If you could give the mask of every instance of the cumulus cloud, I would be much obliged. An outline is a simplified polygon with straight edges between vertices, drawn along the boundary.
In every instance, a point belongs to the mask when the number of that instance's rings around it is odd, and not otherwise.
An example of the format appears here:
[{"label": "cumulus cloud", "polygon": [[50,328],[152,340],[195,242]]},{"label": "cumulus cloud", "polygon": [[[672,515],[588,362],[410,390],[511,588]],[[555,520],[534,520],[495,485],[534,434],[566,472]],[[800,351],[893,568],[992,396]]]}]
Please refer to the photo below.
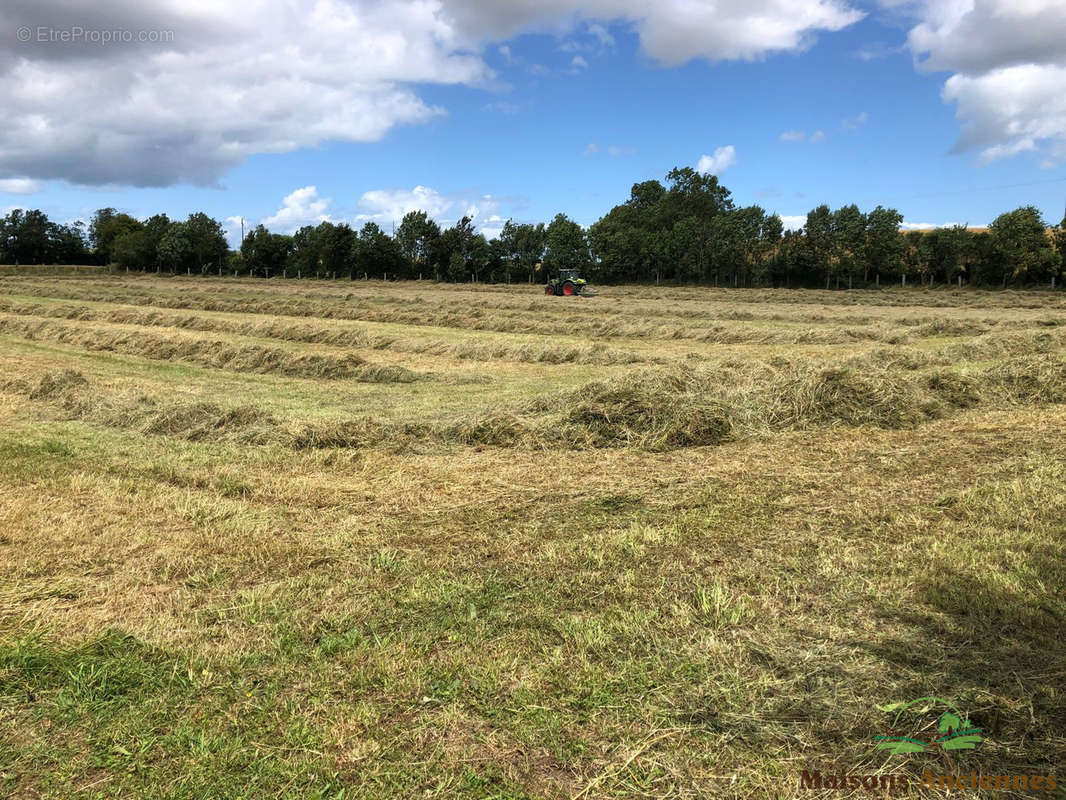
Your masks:
[{"label": "cumulus cloud", "polygon": [[816,144],[824,141],[826,137],[822,130],[818,130],[811,134],[809,140],[810,142]]},{"label": "cumulus cloud", "polygon": [[[284,153],[329,141],[364,142],[379,140],[397,125],[423,123],[446,112],[422,100],[418,87],[424,84],[488,86],[496,79],[482,56],[486,47],[531,30],[565,33],[582,27],[605,46],[614,40],[606,26],[612,23],[632,26],[648,56],[666,65],[696,59],[751,59],[809,48],[819,32],[842,30],[864,16],[841,0],[717,0],[713,3],[669,0],[657,4],[627,0],[322,0],[306,6],[279,0],[223,0],[211,3],[145,0],[137,4],[108,0],[73,8],[68,0],[17,1],[0,5],[0,31],[30,28],[168,31],[166,41],[133,39],[108,45],[0,38],[0,108],[6,110],[0,132],[0,173],[36,179],[63,179],[77,183],[164,186],[183,182],[210,185],[252,153]],[[496,50],[506,62],[512,53]]]},{"label": "cumulus cloud", "polygon": [[801,215],[779,215],[784,229],[787,230],[797,231],[803,229],[807,220],[807,214]]},{"label": "cumulus cloud", "polygon": [[1044,163],[1066,161],[1066,94],[1061,90],[1066,73],[1066,0],[953,0],[949,3],[926,0],[909,8],[919,18],[906,40],[920,69],[952,72],[941,93],[946,102],[954,103],[962,130],[955,151],[977,150],[982,163],[1027,152],[1037,153]]},{"label": "cumulus cloud", "polygon": [[801,130],[789,130],[781,133],[779,140],[783,142],[803,142],[806,138],[806,133]]},{"label": "cumulus cloud", "polygon": [[454,200],[443,196],[434,189],[419,185],[410,190],[402,189],[376,190],[365,192],[360,199],[358,204],[361,211],[357,218],[366,221],[389,222],[401,220],[404,215],[411,211],[424,210],[430,216],[436,218],[442,217],[446,211],[452,209],[455,204]]},{"label": "cumulus cloud", "polygon": [[31,194],[40,191],[40,185],[37,181],[27,178],[8,178],[6,179],[0,179],[0,193],[19,194]]},{"label": "cumulus cloud", "polygon": [[728,145],[716,148],[713,155],[702,155],[697,164],[697,171],[704,174],[709,174],[718,175],[736,163],[736,151],[734,145]]},{"label": "cumulus cloud", "polygon": [[0,171],[16,169],[33,178],[63,178],[77,183],[155,186],[183,182],[213,184],[225,171],[252,153],[284,152],[330,140],[358,142],[378,140],[397,124],[423,122],[444,112],[425,103],[409,86],[416,82],[477,84],[491,74],[480,58],[461,52],[462,40],[427,4],[352,4],[338,0],[324,0],[301,8],[276,0],[189,4],[168,0],[146,0],[134,7],[126,3],[100,2],[74,12],[61,0],[39,2],[6,4],[0,14],[0,30],[79,24],[84,29],[171,29],[172,42],[73,48],[57,42],[19,43],[9,36],[0,41],[0,106],[5,109],[5,124],[0,127]]},{"label": "cumulus cloud", "polygon": [[327,211],[332,202],[330,198],[319,198],[316,186],[311,185],[297,189],[285,197],[280,208],[274,214],[263,219],[261,223],[276,232],[291,233],[306,225],[314,225],[331,219]]},{"label": "cumulus cloud", "polygon": [[591,21],[599,28],[587,30],[605,42],[614,41],[602,23],[616,21],[631,24],[639,36],[642,48],[651,57],[665,64],[678,64],[696,58],[713,60],[761,58],[769,53],[804,50],[810,46],[818,32],[840,30],[862,19],[865,14],[852,8],[843,0],[721,0],[699,3],[688,0],[671,0],[650,4],[643,0],[514,0],[504,3],[497,0],[443,0],[444,13],[462,30],[488,38],[507,38],[528,30],[566,31],[574,28],[575,19]]},{"label": "cumulus cloud", "polygon": [[493,195],[464,192],[444,194],[432,188],[420,185],[410,189],[385,189],[365,192],[358,202],[359,211],[352,222],[357,225],[371,220],[386,228],[399,223],[406,214],[412,211],[423,211],[444,226],[451,226],[462,216],[469,216],[478,228],[490,238],[502,227],[504,220],[498,215],[502,202]]}]

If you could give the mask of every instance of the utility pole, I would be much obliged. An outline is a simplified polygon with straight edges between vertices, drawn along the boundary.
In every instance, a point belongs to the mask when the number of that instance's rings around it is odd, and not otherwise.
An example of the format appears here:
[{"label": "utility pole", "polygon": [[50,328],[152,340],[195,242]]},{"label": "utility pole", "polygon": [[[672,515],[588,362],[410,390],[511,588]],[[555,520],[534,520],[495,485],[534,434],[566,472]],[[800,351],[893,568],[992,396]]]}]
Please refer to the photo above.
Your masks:
[{"label": "utility pole", "polygon": [[244,236],[244,221],[243,217],[240,218],[241,228],[241,243],[243,246]]}]

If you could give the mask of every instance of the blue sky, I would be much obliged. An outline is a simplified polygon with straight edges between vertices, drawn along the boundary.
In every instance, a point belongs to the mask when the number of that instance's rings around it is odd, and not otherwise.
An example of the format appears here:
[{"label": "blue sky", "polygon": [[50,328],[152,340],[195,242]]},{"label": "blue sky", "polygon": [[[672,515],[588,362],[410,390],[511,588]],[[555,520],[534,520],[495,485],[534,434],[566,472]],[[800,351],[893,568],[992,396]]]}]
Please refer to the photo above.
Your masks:
[{"label": "blue sky", "polygon": [[[486,24],[473,0],[460,9],[439,4],[431,46],[421,43],[399,4],[378,3],[371,41],[407,36],[399,52],[375,60],[369,82],[365,65],[341,42],[324,41],[323,50],[339,46],[356,89],[347,89],[344,74],[323,76],[313,57],[322,34],[314,25],[287,43],[283,34],[248,24],[232,33],[243,49],[293,47],[290,60],[216,79],[210,65],[231,53],[180,45],[180,36],[204,38],[196,16],[176,19],[179,57],[169,59],[158,44],[146,52],[159,63],[143,76],[127,65],[146,51],[100,47],[86,54],[61,53],[53,43],[14,52],[8,85],[96,72],[112,92],[80,112],[35,96],[24,117],[41,116],[56,138],[51,146],[26,125],[0,139],[0,191],[0,207],[41,207],[56,219],[86,218],[99,206],[112,206],[142,217],[162,210],[176,218],[200,209],[233,225],[237,216],[284,230],[321,219],[388,222],[416,204],[448,223],[470,210],[489,235],[507,218],[543,222],[562,211],[587,226],[626,197],[633,182],[662,177],[672,166],[699,165],[701,157],[728,154],[714,168],[739,204],[757,204],[794,222],[819,203],[895,206],[910,224],[987,223],[998,213],[1023,204],[1036,204],[1053,224],[1061,219],[1066,198],[1066,121],[1040,95],[1043,79],[1058,79],[1066,44],[1043,44],[1033,9],[1066,20],[1063,0],[1030,0],[1029,14],[1003,26],[1007,42],[974,42],[984,53],[964,53],[981,8],[947,18],[949,4],[841,4],[826,0],[799,0],[832,15],[821,29],[799,30],[792,48],[753,32],[755,52],[735,57],[712,22],[705,42],[684,17],[642,21],[624,8],[594,16],[577,3],[543,19],[527,8]],[[235,94],[226,84],[262,89],[232,109],[220,108]],[[334,1],[324,13],[358,15],[363,7]],[[164,3],[152,20],[166,25],[175,8]],[[757,0],[785,17],[794,5]],[[317,93],[310,103],[306,87],[291,90],[293,74]],[[979,29],[992,36],[1000,22],[988,18]],[[441,43],[439,19],[447,19],[451,38]],[[1023,83],[1010,70],[1037,70]],[[79,151],[66,131],[87,137]],[[915,58],[922,58],[941,69],[917,68]],[[337,104],[353,110],[335,119]],[[972,141],[956,148],[965,130]]]}]

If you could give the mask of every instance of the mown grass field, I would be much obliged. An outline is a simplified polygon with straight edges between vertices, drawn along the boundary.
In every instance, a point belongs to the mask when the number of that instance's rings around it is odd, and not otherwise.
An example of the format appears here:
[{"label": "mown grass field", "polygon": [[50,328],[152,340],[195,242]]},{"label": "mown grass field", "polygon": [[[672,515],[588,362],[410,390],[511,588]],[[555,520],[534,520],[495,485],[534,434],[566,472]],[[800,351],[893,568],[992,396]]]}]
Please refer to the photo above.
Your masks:
[{"label": "mown grass field", "polygon": [[[23,798],[757,798],[845,796],[799,788],[802,768],[921,777],[923,771],[1055,774],[1066,758],[1066,294],[929,290],[842,292],[605,287],[598,298],[545,298],[537,288],[140,277],[0,276],[0,796]],[[973,751],[890,756],[872,745],[891,720],[878,706],[929,695],[950,699],[986,732]],[[1001,791],[932,791],[914,785],[907,796],[1062,796]]]}]

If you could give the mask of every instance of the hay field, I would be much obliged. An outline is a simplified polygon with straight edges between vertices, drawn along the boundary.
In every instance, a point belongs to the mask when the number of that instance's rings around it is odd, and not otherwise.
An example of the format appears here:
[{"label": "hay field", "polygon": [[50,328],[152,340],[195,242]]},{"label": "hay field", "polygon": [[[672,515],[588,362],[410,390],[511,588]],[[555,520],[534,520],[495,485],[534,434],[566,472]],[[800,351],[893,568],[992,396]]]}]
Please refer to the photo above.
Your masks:
[{"label": "hay field", "polygon": [[[799,788],[802,768],[920,777],[924,771],[1054,775],[1066,757],[1066,294],[929,290],[842,292],[605,287],[598,298],[551,298],[530,287],[137,277],[0,275],[0,795],[21,798],[756,798],[846,796]],[[929,695],[952,699],[987,735],[977,750],[893,756],[872,747],[891,720],[878,706]],[[959,790],[950,797],[1018,797],[1032,794]],[[914,785],[908,796],[948,796]]]}]

